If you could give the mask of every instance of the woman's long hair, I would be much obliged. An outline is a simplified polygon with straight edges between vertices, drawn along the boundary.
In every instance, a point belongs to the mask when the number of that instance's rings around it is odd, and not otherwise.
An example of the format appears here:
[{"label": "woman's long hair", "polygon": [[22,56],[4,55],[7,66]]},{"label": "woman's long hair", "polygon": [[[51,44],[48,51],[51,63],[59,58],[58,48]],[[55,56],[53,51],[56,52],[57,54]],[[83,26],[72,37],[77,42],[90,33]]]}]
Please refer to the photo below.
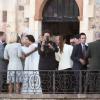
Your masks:
[{"label": "woman's long hair", "polygon": [[59,40],[60,39],[59,49],[60,47],[60,53],[64,53],[63,52],[64,45],[66,41],[63,36],[60,36]]}]

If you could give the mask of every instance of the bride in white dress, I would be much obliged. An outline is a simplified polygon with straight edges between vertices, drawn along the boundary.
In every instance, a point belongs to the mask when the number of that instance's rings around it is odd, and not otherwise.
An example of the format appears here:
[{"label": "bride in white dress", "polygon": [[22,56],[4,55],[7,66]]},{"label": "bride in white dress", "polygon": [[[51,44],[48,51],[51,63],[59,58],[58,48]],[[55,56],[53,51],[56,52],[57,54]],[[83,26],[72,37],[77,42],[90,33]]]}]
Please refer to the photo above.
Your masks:
[{"label": "bride in white dress", "polygon": [[39,61],[39,55],[37,50],[36,49],[38,45],[36,44],[33,36],[31,35],[26,35],[26,41],[27,45],[29,45],[28,49],[24,52],[26,57],[25,60],[25,64],[23,77],[22,92],[23,93],[29,93],[38,94],[42,93],[41,85],[39,73],[38,69]]}]

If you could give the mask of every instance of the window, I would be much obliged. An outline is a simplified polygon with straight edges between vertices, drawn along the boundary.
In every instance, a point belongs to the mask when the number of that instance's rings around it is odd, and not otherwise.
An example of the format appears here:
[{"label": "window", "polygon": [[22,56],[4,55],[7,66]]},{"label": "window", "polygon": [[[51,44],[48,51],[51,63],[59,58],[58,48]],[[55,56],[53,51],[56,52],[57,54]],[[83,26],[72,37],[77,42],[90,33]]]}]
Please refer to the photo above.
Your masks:
[{"label": "window", "polygon": [[29,21],[29,18],[25,18],[24,21],[26,23],[30,22]]},{"label": "window", "polygon": [[23,11],[24,10],[24,6],[19,6],[19,11]]},{"label": "window", "polygon": [[7,11],[3,11],[2,14],[3,12],[2,20],[3,18],[3,22],[7,22]]}]

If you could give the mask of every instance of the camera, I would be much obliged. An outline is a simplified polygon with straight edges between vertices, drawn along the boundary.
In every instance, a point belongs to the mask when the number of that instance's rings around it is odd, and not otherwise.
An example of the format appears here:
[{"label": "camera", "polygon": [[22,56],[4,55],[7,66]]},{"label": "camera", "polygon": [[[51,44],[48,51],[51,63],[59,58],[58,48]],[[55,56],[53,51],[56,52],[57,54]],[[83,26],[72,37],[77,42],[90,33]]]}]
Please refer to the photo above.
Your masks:
[{"label": "camera", "polygon": [[48,46],[48,44],[50,41],[49,42],[49,37],[48,36],[46,37],[45,46]]}]

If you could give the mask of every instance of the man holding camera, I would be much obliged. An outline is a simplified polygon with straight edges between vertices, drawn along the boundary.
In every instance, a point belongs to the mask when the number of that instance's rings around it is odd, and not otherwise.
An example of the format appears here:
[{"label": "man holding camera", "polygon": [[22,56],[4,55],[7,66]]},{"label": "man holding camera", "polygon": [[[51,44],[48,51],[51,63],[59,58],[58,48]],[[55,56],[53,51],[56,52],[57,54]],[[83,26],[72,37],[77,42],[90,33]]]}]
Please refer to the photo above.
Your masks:
[{"label": "man holding camera", "polygon": [[46,32],[43,34],[43,38],[41,42],[41,43],[38,44],[38,50],[40,57],[39,66],[40,74],[42,89],[43,93],[49,93],[47,92],[52,93],[53,91],[53,72],[50,70],[56,70],[56,63],[55,56],[55,52],[58,52],[58,50],[57,46],[54,42],[50,40],[50,35],[52,35],[48,32]]}]

